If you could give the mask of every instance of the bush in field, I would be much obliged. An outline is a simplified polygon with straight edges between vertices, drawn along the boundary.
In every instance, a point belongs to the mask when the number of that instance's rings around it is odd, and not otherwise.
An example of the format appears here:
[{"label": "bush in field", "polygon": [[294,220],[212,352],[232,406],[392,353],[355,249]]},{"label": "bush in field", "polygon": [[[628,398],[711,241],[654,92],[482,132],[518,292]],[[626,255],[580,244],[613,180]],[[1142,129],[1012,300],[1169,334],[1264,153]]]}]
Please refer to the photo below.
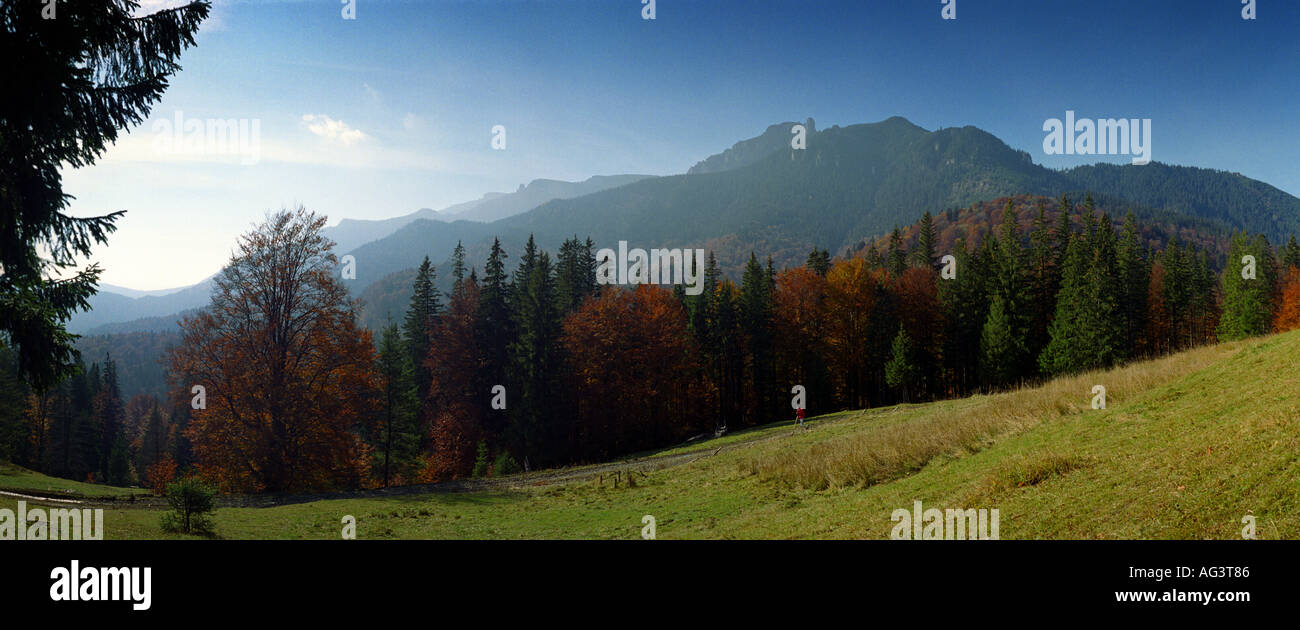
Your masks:
[{"label": "bush in field", "polygon": [[486,443],[480,440],[477,447],[477,455],[472,470],[471,476],[476,478],[486,476],[488,471],[488,453]]},{"label": "bush in field", "polygon": [[163,515],[162,526],[165,531],[200,534],[213,534],[213,524],[211,516],[215,509],[215,500],[216,490],[199,479],[191,477],[167,485],[165,494],[171,511]]},{"label": "bush in field", "polygon": [[496,459],[493,464],[493,470],[494,476],[503,476],[522,472],[522,468],[515,459],[506,452],[503,451]]}]

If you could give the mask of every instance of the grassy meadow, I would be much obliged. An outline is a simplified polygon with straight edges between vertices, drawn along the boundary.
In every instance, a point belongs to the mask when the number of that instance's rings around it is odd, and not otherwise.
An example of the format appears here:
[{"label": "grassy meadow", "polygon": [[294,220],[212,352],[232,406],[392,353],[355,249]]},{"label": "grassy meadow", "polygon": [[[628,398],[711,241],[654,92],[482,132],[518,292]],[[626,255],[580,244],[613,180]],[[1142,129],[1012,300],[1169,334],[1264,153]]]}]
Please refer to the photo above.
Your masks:
[{"label": "grassy meadow", "polygon": [[[920,500],[926,508],[998,508],[1002,539],[1239,539],[1244,515],[1256,516],[1258,538],[1300,538],[1300,331],[1199,348],[1156,360],[1063,378],[1015,391],[919,405],[903,405],[813,418],[807,431],[782,422],[640,457],[634,461],[644,473],[622,475],[616,488],[606,468],[574,469],[556,482],[534,472],[500,488],[483,491],[329,500],[262,508],[221,508],[215,515],[217,537],[231,539],[339,539],[344,515],[356,517],[358,539],[637,539],[644,514],[656,517],[658,539],[884,539],[892,529],[891,512]],[[0,469],[0,490],[58,492],[90,498],[136,492],[50,478],[10,466]],[[178,538],[160,530],[160,510],[110,507],[105,510],[106,538]],[[1094,384],[1107,388],[1107,410],[1090,409]],[[14,508],[17,498],[0,494],[0,508]]]}]

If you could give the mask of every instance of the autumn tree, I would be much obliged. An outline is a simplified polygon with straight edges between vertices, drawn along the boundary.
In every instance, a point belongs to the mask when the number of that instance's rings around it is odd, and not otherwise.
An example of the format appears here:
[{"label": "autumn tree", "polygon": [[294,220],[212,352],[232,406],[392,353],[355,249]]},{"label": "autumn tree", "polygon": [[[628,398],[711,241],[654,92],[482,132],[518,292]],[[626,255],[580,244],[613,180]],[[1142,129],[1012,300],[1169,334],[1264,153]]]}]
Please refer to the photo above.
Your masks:
[{"label": "autumn tree", "polygon": [[1280,285],[1273,322],[1274,330],[1278,332],[1283,332],[1300,328],[1300,267],[1290,266]]},{"label": "autumn tree", "polygon": [[826,331],[827,363],[835,380],[838,396],[848,405],[859,408],[868,406],[868,394],[871,390],[870,373],[871,365],[870,336],[876,332],[870,326],[870,318],[879,296],[877,291],[883,279],[881,271],[871,269],[863,257],[836,261],[826,278]]},{"label": "autumn tree", "polygon": [[171,371],[180,390],[202,385],[206,393],[206,409],[195,410],[188,431],[199,470],[226,490],[279,492],[358,486],[367,476],[368,454],[360,438],[362,423],[375,417],[378,394],[374,367],[374,346],[369,332],[357,325],[358,307],[335,274],[338,262],[330,242],[319,234],[327,219],[300,207],[271,214],[265,223],[240,238],[234,255],[215,281],[211,303],[206,309],[181,321],[182,339],[170,352]]},{"label": "autumn tree", "polygon": [[493,395],[492,390],[477,390],[476,368],[479,356],[476,320],[480,295],[477,277],[472,271],[468,277],[462,275],[457,278],[446,311],[432,331],[430,353],[425,365],[430,372],[428,433],[427,440],[429,445],[424,454],[425,463],[420,480],[427,482],[453,479],[471,474],[478,445],[484,438],[484,404],[479,403]]},{"label": "autumn tree", "polygon": [[807,396],[807,413],[814,415],[833,408],[833,395],[825,359],[826,301],[826,277],[815,268],[815,261],[810,261],[809,265],[784,270],[777,274],[773,304],[774,336],[777,359],[782,368],[780,373],[787,378],[781,385],[785,391],[796,385],[804,385]]},{"label": "autumn tree", "polygon": [[562,342],[570,385],[575,392],[573,443],[584,445],[585,459],[603,459],[677,441],[709,427],[712,419],[700,412],[710,408],[711,389],[697,377],[702,370],[692,338],[687,333],[686,312],[668,289],[642,284],[631,290],[608,286],[564,320]]}]

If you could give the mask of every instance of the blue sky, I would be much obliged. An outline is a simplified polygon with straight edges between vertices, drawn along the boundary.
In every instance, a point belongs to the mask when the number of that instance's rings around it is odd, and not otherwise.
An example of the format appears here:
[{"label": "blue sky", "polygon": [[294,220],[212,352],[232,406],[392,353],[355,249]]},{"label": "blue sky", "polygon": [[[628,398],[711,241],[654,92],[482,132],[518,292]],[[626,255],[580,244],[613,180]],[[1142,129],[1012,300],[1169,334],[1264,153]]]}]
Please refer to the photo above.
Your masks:
[{"label": "blue sky", "polygon": [[[941,20],[941,0],[788,1],[657,0],[655,21],[641,19],[641,0],[542,1],[356,0],[356,20],[343,20],[340,0],[215,0],[214,15],[182,59],[183,68],[147,123],[133,130],[92,167],[64,173],[75,215],[129,210],[109,245],[96,251],[106,282],[146,290],[188,285],[216,271],[228,258],[236,238],[270,211],[299,202],[331,218],[384,218],[472,199],[490,191],[509,191],[535,178],[578,180],[602,173],[674,174],[776,122],[814,117],[819,127],[874,122],[899,114],[927,129],[974,124],[1052,168],[1095,162],[1099,157],[1044,155],[1042,123],[1073,109],[1080,118],[1152,118],[1152,160],[1241,172],[1300,196],[1300,2],[1257,0],[1257,20],[1241,20],[1242,0],[957,0],[957,20]],[[256,161],[206,151],[181,153],[158,150],[159,120],[174,121],[179,110],[182,120],[229,119],[256,121],[260,132]],[[506,127],[506,150],[491,149],[493,125]],[[172,0],[146,0],[146,8],[178,4]]]}]

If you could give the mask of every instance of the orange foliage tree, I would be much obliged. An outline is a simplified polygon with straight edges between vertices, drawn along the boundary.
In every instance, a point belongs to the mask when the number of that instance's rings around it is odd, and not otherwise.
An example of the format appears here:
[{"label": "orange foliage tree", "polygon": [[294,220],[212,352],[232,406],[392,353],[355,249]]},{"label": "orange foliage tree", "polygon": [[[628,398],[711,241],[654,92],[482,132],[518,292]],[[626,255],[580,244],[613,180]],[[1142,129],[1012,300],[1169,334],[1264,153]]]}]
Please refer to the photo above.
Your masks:
[{"label": "orange foliage tree", "polygon": [[826,335],[827,361],[835,378],[840,399],[855,409],[868,406],[868,393],[870,389],[870,337],[871,333],[888,334],[888,331],[871,331],[869,324],[876,301],[878,289],[886,279],[883,270],[873,269],[864,257],[837,260],[828,272],[826,282]]},{"label": "orange foliage tree", "polygon": [[812,413],[830,408],[831,392],[825,391],[828,374],[822,357],[825,356],[824,339],[826,324],[826,278],[806,266],[782,270],[777,274],[773,306],[774,336],[778,361],[788,372],[791,382],[805,386],[808,393],[807,404]]},{"label": "orange foliage tree", "polygon": [[240,238],[235,255],[216,281],[210,306],[181,322],[182,340],[169,352],[170,366],[179,390],[204,386],[207,407],[195,410],[187,432],[200,473],[227,491],[294,491],[362,485],[367,475],[367,454],[357,429],[375,418],[378,399],[378,378],[374,371],[374,346],[369,332],[357,325],[357,307],[336,275],[337,258],[330,252],[334,244],[319,234],[327,219],[301,208],[273,213],[264,224]]},{"label": "orange foliage tree", "polygon": [[431,380],[429,391],[429,410],[426,461],[420,480],[425,483],[468,476],[475,462],[477,442],[484,438],[480,416],[482,406],[473,402],[487,396],[491,392],[473,392],[474,376],[479,353],[475,343],[475,315],[480,293],[476,280],[472,277],[459,283],[453,292],[447,311],[438,319],[430,334],[430,351],[426,364]]},{"label": "orange foliage tree", "polygon": [[564,319],[562,343],[569,367],[568,373],[576,407],[570,410],[572,444],[581,445],[585,457],[598,459],[670,443],[712,426],[713,418],[704,412],[712,410],[712,388],[704,378],[696,347],[688,333],[685,307],[666,289],[653,285],[639,285],[632,291],[609,286]]},{"label": "orange foliage tree", "polygon": [[943,344],[942,335],[944,320],[938,296],[937,275],[932,269],[911,267],[895,280],[894,290],[898,300],[898,310],[900,322],[917,347],[918,353],[917,359],[922,378],[919,394],[923,396],[932,396],[941,393],[941,385],[936,378],[939,370],[940,350]]},{"label": "orange foliage tree", "polygon": [[1139,351],[1151,356],[1161,355],[1169,351],[1172,346],[1170,318],[1164,297],[1164,286],[1166,273],[1163,264],[1160,260],[1155,260],[1152,264],[1148,289],[1148,313],[1146,319],[1146,332],[1139,344]]},{"label": "orange foliage tree", "polygon": [[1289,268],[1280,284],[1274,321],[1274,327],[1277,332],[1283,332],[1300,328],[1300,268],[1294,267]]}]

